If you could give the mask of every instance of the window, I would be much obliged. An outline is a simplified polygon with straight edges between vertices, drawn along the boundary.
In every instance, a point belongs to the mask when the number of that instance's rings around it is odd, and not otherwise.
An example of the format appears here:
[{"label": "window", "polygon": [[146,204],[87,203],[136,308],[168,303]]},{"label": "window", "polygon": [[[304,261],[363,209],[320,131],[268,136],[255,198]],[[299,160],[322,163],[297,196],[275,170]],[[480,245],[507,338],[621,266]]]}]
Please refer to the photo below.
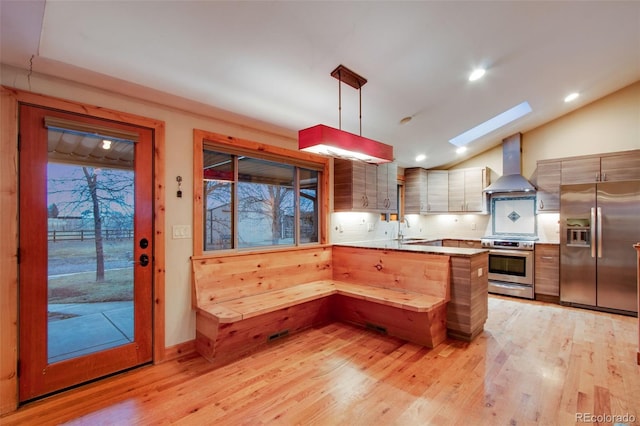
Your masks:
[{"label": "window", "polygon": [[[321,200],[323,177],[327,166],[325,158],[317,156],[320,160],[317,164],[304,159],[310,154],[276,148],[280,155],[276,155],[262,145],[260,150],[247,149],[252,143],[228,145],[203,137],[200,151],[202,155],[201,160],[195,159],[194,163],[201,161],[201,182],[194,184],[194,192],[202,192],[202,209],[197,205],[194,214],[194,223],[202,223],[201,242],[196,242],[196,230],[194,234],[194,254],[221,250],[266,248],[324,242],[322,227]],[[196,147],[199,141],[194,137]],[[298,154],[304,158],[298,159]]]}]

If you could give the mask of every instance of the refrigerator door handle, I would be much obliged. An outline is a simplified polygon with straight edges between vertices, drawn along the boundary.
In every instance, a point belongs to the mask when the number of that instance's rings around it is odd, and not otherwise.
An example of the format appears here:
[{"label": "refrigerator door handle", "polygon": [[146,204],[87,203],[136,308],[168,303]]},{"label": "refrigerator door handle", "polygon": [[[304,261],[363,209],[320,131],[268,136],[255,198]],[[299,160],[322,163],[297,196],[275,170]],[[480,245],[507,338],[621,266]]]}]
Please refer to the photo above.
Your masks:
[{"label": "refrigerator door handle", "polygon": [[602,258],[602,212],[601,207],[597,207],[597,236],[598,254],[598,258]]},{"label": "refrigerator door handle", "polygon": [[590,230],[590,237],[591,257],[595,259],[596,253],[596,237],[595,233],[596,233],[595,227],[596,219],[595,208],[592,207],[590,210],[590,225],[591,223]]}]

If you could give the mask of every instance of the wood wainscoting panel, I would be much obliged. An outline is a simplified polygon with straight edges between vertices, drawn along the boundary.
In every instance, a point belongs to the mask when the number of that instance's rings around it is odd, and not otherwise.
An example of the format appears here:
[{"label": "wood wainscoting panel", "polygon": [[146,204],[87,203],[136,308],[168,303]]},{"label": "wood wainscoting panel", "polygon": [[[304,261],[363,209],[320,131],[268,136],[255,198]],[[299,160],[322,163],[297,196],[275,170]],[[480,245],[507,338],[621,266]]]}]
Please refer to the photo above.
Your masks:
[{"label": "wood wainscoting panel", "polygon": [[204,306],[212,302],[219,302],[262,293],[272,290],[281,289],[302,283],[332,279],[332,246],[317,245],[309,247],[278,251],[242,253],[216,257],[192,257],[192,279],[201,285],[191,285],[194,292],[192,299],[194,306]]},{"label": "wood wainscoting panel", "polygon": [[449,256],[444,255],[392,250],[386,250],[339,246],[333,246],[333,279],[346,282],[363,283],[373,286],[402,289],[418,293],[431,295],[449,300]]},{"label": "wood wainscoting panel", "polygon": [[197,326],[196,346],[198,352],[217,366],[243,357],[265,346],[281,337],[295,334],[308,328],[325,324],[331,321],[331,315],[330,296],[319,299],[232,323],[219,324],[214,318],[198,312],[196,318]]},{"label": "wood wainscoting panel", "polygon": [[444,341],[447,333],[446,322],[446,306],[441,305],[428,312],[416,312],[360,299],[356,299],[346,296],[337,295],[333,297],[333,314],[339,320],[357,325],[412,342],[432,348]]}]

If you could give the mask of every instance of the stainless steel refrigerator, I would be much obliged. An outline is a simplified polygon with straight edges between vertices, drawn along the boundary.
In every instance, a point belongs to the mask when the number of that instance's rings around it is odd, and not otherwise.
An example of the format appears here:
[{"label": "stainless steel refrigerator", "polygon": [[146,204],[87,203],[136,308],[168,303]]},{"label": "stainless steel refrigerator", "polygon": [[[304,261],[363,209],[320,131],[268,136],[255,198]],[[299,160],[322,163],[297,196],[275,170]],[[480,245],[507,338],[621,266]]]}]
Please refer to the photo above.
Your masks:
[{"label": "stainless steel refrigerator", "polygon": [[631,314],[638,311],[637,301],[636,260],[633,244],[640,241],[640,181],[628,182],[605,182],[594,184],[561,185],[560,219],[560,302]]}]

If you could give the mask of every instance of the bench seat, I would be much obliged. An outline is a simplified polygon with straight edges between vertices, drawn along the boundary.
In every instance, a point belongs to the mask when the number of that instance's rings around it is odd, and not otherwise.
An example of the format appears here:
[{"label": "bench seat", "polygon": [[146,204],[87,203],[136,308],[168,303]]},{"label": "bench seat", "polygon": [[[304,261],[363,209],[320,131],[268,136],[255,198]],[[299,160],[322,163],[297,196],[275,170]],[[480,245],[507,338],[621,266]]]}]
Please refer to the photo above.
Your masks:
[{"label": "bench seat", "polygon": [[216,303],[209,303],[198,308],[204,312],[215,317],[221,323],[230,323],[250,318],[328,296],[335,294],[336,288],[332,280],[321,280],[276,290],[275,290]]},{"label": "bench seat", "polygon": [[315,281],[286,288],[238,298],[223,302],[211,303],[197,308],[202,312],[215,318],[221,323],[232,323],[299,304],[336,294],[416,312],[427,312],[447,303],[445,299],[403,290],[329,280]]},{"label": "bench seat", "polygon": [[422,294],[396,288],[387,288],[380,286],[349,283],[348,282],[334,281],[335,286],[338,294],[385,305],[417,312],[428,312],[438,307],[447,304],[445,298]]},{"label": "bench seat", "polygon": [[251,253],[212,258],[192,258],[194,308],[196,312],[196,349],[203,356],[214,363],[224,363],[248,354],[281,337],[334,321],[345,321],[433,348],[446,338],[446,311],[449,298],[449,257],[436,255],[415,257],[403,256],[402,264],[388,260],[384,252],[376,253],[375,262],[367,261],[357,252],[344,253],[341,257],[349,262],[333,258],[332,247],[318,246],[282,253],[277,252]]}]

